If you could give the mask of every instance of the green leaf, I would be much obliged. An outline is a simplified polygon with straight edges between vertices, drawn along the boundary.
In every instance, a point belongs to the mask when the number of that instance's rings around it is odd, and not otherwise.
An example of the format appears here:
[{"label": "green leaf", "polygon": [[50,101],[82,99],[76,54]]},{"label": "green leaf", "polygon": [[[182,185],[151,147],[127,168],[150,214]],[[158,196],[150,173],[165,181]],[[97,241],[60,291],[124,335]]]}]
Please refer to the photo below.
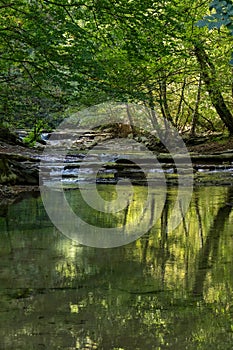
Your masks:
[{"label": "green leaf", "polygon": [[207,21],[204,19],[200,20],[196,23],[196,27],[197,26],[201,28],[204,27],[208,25],[208,21]]}]

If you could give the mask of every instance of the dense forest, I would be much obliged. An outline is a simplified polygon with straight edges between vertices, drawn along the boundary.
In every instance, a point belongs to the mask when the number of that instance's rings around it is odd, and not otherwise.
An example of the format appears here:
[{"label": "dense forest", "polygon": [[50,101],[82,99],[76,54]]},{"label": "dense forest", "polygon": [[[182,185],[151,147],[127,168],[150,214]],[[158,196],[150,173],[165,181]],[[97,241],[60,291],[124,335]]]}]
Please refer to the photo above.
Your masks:
[{"label": "dense forest", "polygon": [[61,349],[68,350],[232,350],[233,338],[233,47],[233,0],[0,0],[0,290],[0,348],[7,350]]},{"label": "dense forest", "polygon": [[151,0],[139,1],[111,0],[14,0],[0,0],[0,40],[1,50],[0,67],[0,124],[17,128],[31,128],[39,125],[46,129],[56,126],[62,119],[83,108],[107,101],[131,102],[145,105],[156,111],[158,117],[167,119],[180,131],[192,135],[199,133],[222,131],[233,134],[233,84],[232,51],[233,26],[232,22],[233,6],[232,1],[214,1],[210,4],[209,0],[176,0],[155,2]]}]

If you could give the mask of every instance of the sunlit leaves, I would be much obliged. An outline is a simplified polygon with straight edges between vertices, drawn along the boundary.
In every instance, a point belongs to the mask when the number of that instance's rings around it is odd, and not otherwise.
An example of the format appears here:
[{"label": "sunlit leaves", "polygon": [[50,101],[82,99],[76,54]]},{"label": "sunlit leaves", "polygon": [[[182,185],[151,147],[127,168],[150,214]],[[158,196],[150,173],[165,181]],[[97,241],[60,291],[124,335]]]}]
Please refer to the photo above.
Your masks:
[{"label": "sunlit leaves", "polygon": [[[214,60],[218,60],[220,51],[224,56],[230,43],[219,43],[217,35],[198,28],[193,25],[208,12],[208,6],[200,0],[191,1],[177,0],[156,2],[151,0],[141,1],[137,0],[133,1],[119,0],[112,2],[108,0],[101,1],[35,0],[18,0],[9,4],[4,0],[0,6],[0,46],[1,56],[0,67],[2,72],[0,79],[4,81],[0,88],[2,116],[10,114],[12,121],[15,113],[22,117],[22,105],[19,109],[20,101],[18,94],[22,90],[22,100],[34,99],[30,96],[37,95],[37,110],[41,109],[40,97],[49,95],[56,99],[62,98],[63,109],[70,104],[80,108],[109,100],[130,101],[154,105],[160,115],[162,115],[160,89],[161,81],[166,81],[168,94],[167,98],[171,116],[183,128],[190,123],[190,111],[194,106],[199,70],[193,52],[193,39],[199,35],[204,42],[211,41],[211,55]],[[230,28],[232,2],[212,1],[213,6],[219,6],[217,12],[212,6],[216,19],[211,21],[211,15],[207,16],[210,28],[219,28],[224,25]],[[210,109],[204,96],[203,115],[209,119]],[[185,102],[180,100],[183,80],[187,82],[184,93]],[[226,72],[225,62],[221,60],[219,70]],[[219,11],[224,9],[226,13],[220,17]],[[34,115],[33,103],[28,107]],[[205,25],[204,20],[199,22],[201,26]],[[229,89],[224,79],[224,88]]]},{"label": "sunlit leaves", "polygon": [[233,4],[231,0],[225,1],[219,0],[215,0],[211,2],[209,7],[210,11],[214,10],[214,12],[209,15],[205,16],[204,17],[203,19],[198,21],[197,26],[202,27],[207,26],[209,30],[215,29],[219,29],[223,26],[227,27],[230,32],[231,35],[233,35]]}]

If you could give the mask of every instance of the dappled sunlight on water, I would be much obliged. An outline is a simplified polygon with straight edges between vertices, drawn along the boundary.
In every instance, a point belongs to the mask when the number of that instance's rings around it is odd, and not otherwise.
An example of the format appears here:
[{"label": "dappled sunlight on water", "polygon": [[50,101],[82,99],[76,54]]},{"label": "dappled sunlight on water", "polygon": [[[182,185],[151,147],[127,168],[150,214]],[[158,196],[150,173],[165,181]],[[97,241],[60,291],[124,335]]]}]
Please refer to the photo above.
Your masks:
[{"label": "dappled sunlight on water", "polygon": [[[0,336],[2,349],[102,349],[106,350],[163,349],[177,350],[184,349],[231,349],[233,342],[233,216],[232,211],[233,191],[231,187],[212,187],[196,187],[187,214],[182,216],[181,224],[170,233],[169,220],[177,194],[177,188],[169,189],[160,215],[152,229],[135,242],[121,247],[109,249],[100,249],[82,246],[59,233],[47,217],[40,198],[28,198],[1,210],[0,225]],[[68,191],[67,198],[77,212],[90,222],[96,220],[103,225],[118,225],[126,221],[133,222],[145,188],[141,187],[135,190],[141,196],[136,196],[132,209],[115,215],[115,223],[104,213],[94,218],[93,213],[86,207],[80,208],[77,204],[80,198],[78,190]],[[101,185],[100,191],[109,200],[115,196],[113,187]]]}]

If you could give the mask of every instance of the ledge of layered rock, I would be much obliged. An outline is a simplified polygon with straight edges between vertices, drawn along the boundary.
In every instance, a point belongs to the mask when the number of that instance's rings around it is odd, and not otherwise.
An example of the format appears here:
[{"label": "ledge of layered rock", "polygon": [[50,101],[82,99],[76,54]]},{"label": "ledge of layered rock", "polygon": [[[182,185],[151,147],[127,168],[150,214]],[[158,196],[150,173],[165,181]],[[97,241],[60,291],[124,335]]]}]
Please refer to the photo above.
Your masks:
[{"label": "ledge of layered rock", "polygon": [[12,185],[16,184],[27,185],[38,185],[39,181],[39,158],[33,158],[29,156],[21,155],[16,154],[0,153],[0,184]]}]

